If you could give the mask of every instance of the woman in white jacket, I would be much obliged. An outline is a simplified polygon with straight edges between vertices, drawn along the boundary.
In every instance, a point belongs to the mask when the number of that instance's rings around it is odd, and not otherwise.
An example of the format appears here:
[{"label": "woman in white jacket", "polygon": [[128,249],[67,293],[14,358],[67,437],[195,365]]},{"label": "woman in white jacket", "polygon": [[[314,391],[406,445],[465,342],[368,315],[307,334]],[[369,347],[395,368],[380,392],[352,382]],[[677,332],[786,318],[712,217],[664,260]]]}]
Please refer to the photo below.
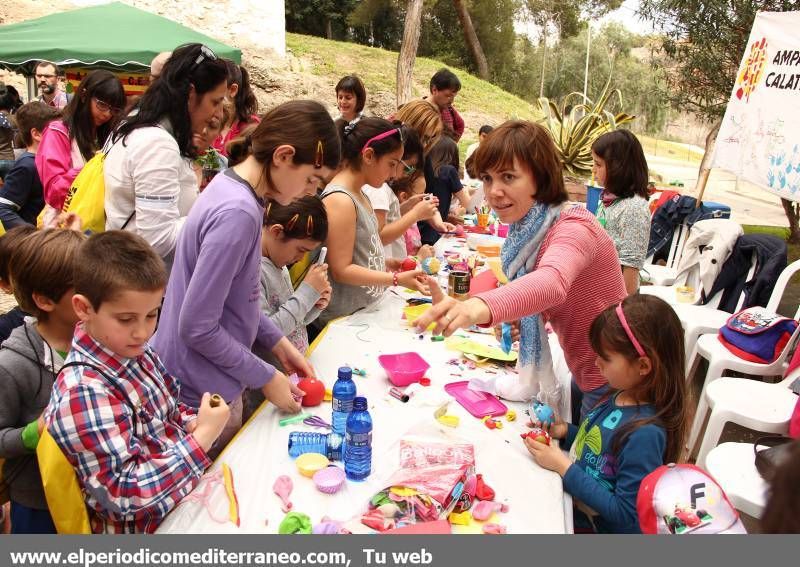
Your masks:
[{"label": "woman in white jacket", "polygon": [[136,114],[129,116],[112,137],[104,166],[106,230],[121,229],[130,230],[142,236],[170,265],[181,225],[198,195],[198,181],[191,162],[197,156],[199,140],[205,141],[204,130],[214,118],[221,119],[223,103],[227,89],[227,67],[209,48],[200,44],[187,44],[175,50],[165,65],[161,74],[141,98]]}]

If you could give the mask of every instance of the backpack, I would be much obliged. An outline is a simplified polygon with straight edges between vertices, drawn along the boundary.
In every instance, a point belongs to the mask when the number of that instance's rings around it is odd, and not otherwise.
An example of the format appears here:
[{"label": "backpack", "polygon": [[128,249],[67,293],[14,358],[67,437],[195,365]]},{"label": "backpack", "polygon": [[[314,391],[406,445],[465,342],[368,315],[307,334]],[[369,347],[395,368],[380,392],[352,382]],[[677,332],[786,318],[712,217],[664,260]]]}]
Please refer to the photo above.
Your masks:
[{"label": "backpack", "polygon": [[740,519],[737,511],[730,502],[719,484],[707,473],[693,464],[672,464],[660,466],[642,480],[637,497],[637,510],[641,531],[646,534],[702,534],[747,533]]},{"label": "backpack", "polygon": [[775,361],[781,354],[791,338],[798,325],[797,321],[773,313],[762,307],[750,307],[731,316],[724,326],[720,328],[718,338],[725,347],[738,357],[748,361],[765,364]]},{"label": "backpack", "polygon": [[[111,143],[95,154],[84,166],[74,180],[66,196],[63,208],[63,213],[74,213],[82,220],[82,228],[93,233],[104,232],[106,224],[105,199],[104,161],[113,144]],[[122,226],[121,230],[125,230],[135,213],[135,209]]]}]

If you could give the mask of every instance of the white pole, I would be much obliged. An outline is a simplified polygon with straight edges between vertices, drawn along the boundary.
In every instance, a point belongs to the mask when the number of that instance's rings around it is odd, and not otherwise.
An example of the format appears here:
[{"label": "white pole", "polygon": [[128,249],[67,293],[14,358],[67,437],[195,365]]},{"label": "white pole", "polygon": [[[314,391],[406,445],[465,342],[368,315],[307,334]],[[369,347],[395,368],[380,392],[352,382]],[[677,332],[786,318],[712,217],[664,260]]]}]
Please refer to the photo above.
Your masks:
[{"label": "white pole", "polygon": [[589,62],[591,39],[591,24],[587,24],[587,47],[585,63],[585,72],[583,93],[584,103],[588,101],[587,93],[588,87],[588,74]]}]

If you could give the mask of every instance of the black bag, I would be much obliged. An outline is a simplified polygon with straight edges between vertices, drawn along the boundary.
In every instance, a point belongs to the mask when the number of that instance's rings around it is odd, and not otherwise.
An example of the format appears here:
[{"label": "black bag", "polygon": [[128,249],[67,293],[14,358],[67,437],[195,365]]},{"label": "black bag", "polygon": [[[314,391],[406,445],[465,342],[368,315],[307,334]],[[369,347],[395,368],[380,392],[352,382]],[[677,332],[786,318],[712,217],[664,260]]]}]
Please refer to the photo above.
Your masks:
[{"label": "black bag", "polygon": [[[756,468],[759,473],[767,482],[771,482],[776,470],[787,460],[790,452],[791,445],[795,440],[787,437],[777,436],[767,436],[757,439],[754,444],[755,464]],[[759,445],[768,447],[759,449]]]}]

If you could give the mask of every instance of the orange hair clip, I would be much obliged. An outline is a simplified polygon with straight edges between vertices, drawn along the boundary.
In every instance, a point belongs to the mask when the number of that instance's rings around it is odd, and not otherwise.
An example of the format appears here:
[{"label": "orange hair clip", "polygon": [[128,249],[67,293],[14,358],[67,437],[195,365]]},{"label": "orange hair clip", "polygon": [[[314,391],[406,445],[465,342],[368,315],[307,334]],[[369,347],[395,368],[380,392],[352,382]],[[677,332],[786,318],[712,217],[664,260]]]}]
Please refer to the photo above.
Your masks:
[{"label": "orange hair clip", "polygon": [[299,215],[297,212],[289,221],[286,226],[286,230],[289,231],[293,230],[293,228],[299,219]]}]

